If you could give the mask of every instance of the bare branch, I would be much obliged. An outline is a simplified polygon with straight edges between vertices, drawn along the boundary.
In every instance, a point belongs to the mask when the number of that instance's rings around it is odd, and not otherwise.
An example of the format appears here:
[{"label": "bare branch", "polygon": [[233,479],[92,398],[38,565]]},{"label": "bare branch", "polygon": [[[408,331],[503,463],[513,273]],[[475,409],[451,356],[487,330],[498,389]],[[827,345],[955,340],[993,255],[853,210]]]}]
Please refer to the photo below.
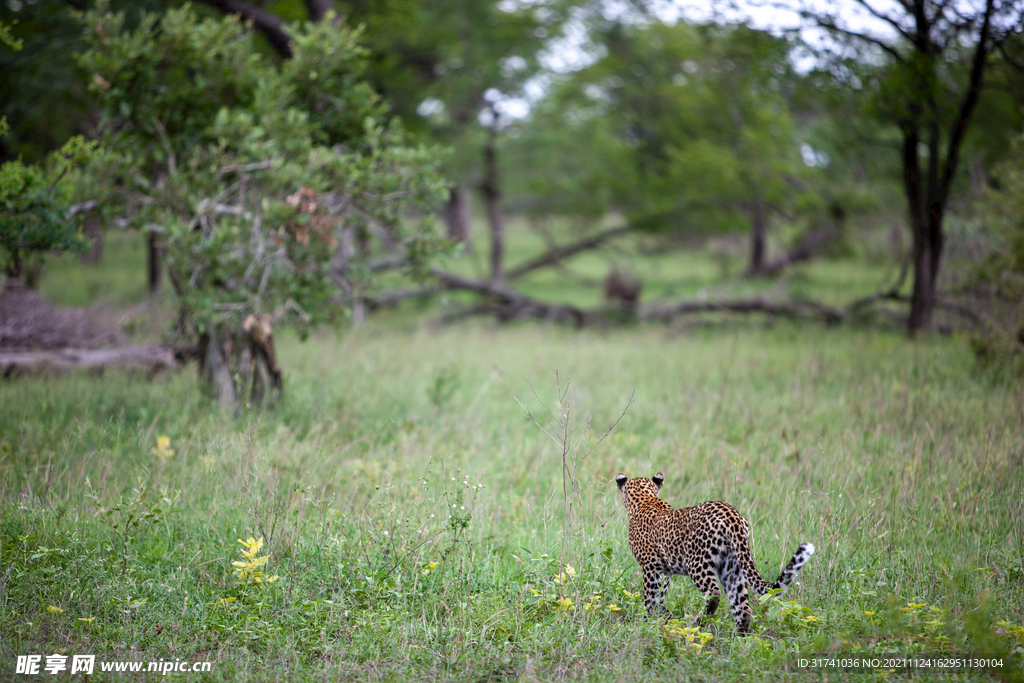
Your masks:
[{"label": "bare branch", "polygon": [[673,304],[652,307],[643,313],[642,318],[661,320],[667,322],[676,316],[685,314],[725,312],[742,313],[753,313],[758,312],[790,318],[800,318],[813,317],[820,318],[831,325],[843,321],[844,315],[841,311],[813,301],[771,302],[761,298],[719,301],[684,301]]},{"label": "bare branch", "polygon": [[992,15],[994,8],[994,0],[986,0],[986,7],[979,33],[972,65],[968,89],[961,104],[958,114],[951,127],[941,182],[937,189],[940,205],[944,206],[949,194],[949,190],[956,171],[961,144],[969,122],[979,99],[982,86],[990,36]]},{"label": "bare branch", "polygon": [[170,143],[165,126],[162,123],[157,117],[153,117],[153,124],[159,136],[162,145],[168,156],[167,162],[168,168],[168,173],[169,177],[176,175],[176,156]]},{"label": "bare branch", "polygon": [[857,32],[849,29],[842,28],[828,17],[802,11],[801,16],[814,22],[820,27],[833,32],[861,41],[874,45],[890,55],[897,61],[901,63],[905,61],[904,57],[891,45],[882,40],[866,34]]},{"label": "bare branch", "polygon": [[506,280],[513,280],[535,270],[554,264],[579,253],[596,247],[613,238],[627,233],[633,228],[629,224],[610,229],[582,239],[575,242],[558,247],[553,246],[544,254],[506,272]]},{"label": "bare branch", "polygon": [[251,3],[241,0],[199,0],[228,14],[236,14],[249,21],[262,32],[273,47],[282,57],[288,58],[292,57],[291,38],[284,29],[284,20],[279,16]]},{"label": "bare branch", "polygon": [[274,160],[270,159],[261,162],[257,162],[246,164],[234,164],[222,167],[216,171],[219,178],[230,173],[248,173],[257,170],[263,170],[271,168]]},{"label": "bare branch", "polygon": [[884,13],[871,5],[865,0],[853,0],[859,5],[869,12],[873,16],[889,24],[901,35],[908,40],[911,40],[911,37],[897,20]]}]

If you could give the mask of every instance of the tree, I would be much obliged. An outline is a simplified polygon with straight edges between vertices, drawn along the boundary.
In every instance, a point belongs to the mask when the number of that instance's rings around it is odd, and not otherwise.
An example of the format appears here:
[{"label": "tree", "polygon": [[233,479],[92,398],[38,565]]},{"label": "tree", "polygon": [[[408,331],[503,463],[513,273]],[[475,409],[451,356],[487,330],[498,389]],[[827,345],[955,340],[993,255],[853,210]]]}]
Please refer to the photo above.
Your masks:
[{"label": "tree", "polygon": [[[24,46],[18,53],[0,50],[0,71],[5,75],[0,81],[0,114],[7,116],[11,128],[0,148],[0,159],[21,159],[26,162],[40,161],[74,135],[94,136],[96,102],[90,95],[74,61],[66,57],[85,48],[78,11],[94,2],[67,0],[36,0],[0,4],[0,20],[15,22],[8,32]],[[111,8],[126,11],[126,26],[135,27],[143,12],[163,9],[174,0],[112,0]],[[149,247],[148,276],[151,292],[159,287],[161,270],[158,235],[148,234]],[[103,243],[97,239],[94,248]]]},{"label": "tree", "polygon": [[992,64],[991,54],[1019,31],[1024,13],[1024,2],[987,0],[982,3],[953,3],[942,0],[909,0],[891,5],[857,0],[857,6],[887,27],[888,35],[855,29],[836,15],[801,6],[800,13],[809,24],[828,30],[839,44],[857,49],[861,60],[880,63],[879,74],[867,90],[875,96],[876,113],[885,121],[896,126],[901,136],[902,177],[912,237],[913,289],[907,332],[912,336],[930,327],[936,300],[936,288],[945,238],[943,223],[960,165],[963,146]]},{"label": "tree", "polygon": [[[0,257],[7,277],[22,278],[26,273],[26,258],[33,257],[41,259],[45,254],[63,252],[82,253],[88,249],[90,241],[83,237],[81,227],[73,217],[74,212],[70,202],[73,189],[65,179],[67,173],[85,162],[94,150],[94,145],[86,142],[80,137],[75,137],[49,159],[46,169],[16,161],[10,161],[0,166]],[[6,122],[0,118],[0,133],[6,128]]]},{"label": "tree", "polygon": [[595,27],[594,38],[603,48],[604,57],[559,84],[513,144],[521,167],[537,174],[529,189],[535,208],[598,215],[615,208],[624,212],[631,225],[644,230],[688,234],[741,230],[751,233],[750,273],[759,274],[765,270],[765,240],[769,224],[775,216],[791,217],[814,204],[813,170],[802,162],[789,92],[797,78],[789,61],[790,43],[750,27],[652,23],[637,26],[606,22]]},{"label": "tree", "polygon": [[[476,179],[485,206],[491,240],[492,280],[502,280],[504,230],[501,211],[502,191],[498,171],[499,134],[509,120],[501,113],[508,102],[522,96],[524,85],[540,71],[538,53],[558,33],[567,16],[568,5],[560,0],[537,3],[512,3],[499,0],[443,0],[435,3],[422,0],[304,0],[308,18],[318,22],[332,4],[353,25],[365,24],[365,43],[369,49],[367,79],[384,96],[411,133],[454,150],[445,170],[454,179],[443,214],[448,224],[448,237],[457,243],[469,240],[469,187]],[[282,57],[292,56],[283,18],[255,4],[239,0],[201,0],[207,4],[252,20]]]},{"label": "tree", "polygon": [[[70,202],[72,189],[68,176],[86,162],[95,151],[96,143],[88,143],[80,136],[71,139],[48,159],[47,168],[25,164],[21,161],[8,161],[0,166],[0,260],[8,277],[20,278],[24,275],[25,257],[34,256],[41,259],[44,254],[66,251],[81,253],[88,249],[89,243],[82,235],[80,227],[72,217],[73,212]],[[23,42],[12,35],[9,25],[0,21],[0,43],[15,51],[22,50]],[[0,117],[0,139],[8,133],[9,127],[5,117]]]},{"label": "tree", "polygon": [[315,323],[333,320],[362,297],[371,283],[368,259],[383,250],[395,251],[414,268],[424,266],[442,246],[429,220],[407,220],[407,210],[425,211],[443,189],[434,149],[407,146],[401,129],[385,122],[383,103],[362,78],[365,51],[357,44],[358,33],[329,21],[289,29],[292,57],[278,66],[257,53],[251,32],[237,17],[199,20],[189,7],[146,16],[136,30],[126,30],[123,15],[100,11],[87,14],[88,48],[78,59],[102,105],[105,155],[92,170],[95,177],[107,179],[135,226],[148,226],[166,242],[168,274],[179,306],[178,332],[196,346],[202,378],[216,399],[228,407],[263,400],[283,387],[270,333],[278,322],[291,322],[304,331]]},{"label": "tree", "polygon": [[500,136],[509,122],[505,109],[510,101],[523,97],[525,84],[541,70],[539,52],[559,32],[567,17],[567,5],[557,0],[538,3],[511,3],[498,0],[445,0],[437,3],[418,0],[383,0],[379,2],[340,2],[340,7],[351,19],[366,23],[371,54],[370,76],[409,128],[420,132],[426,139],[451,147],[454,152],[446,170],[453,179],[445,212],[451,238],[458,242],[468,239],[468,188],[475,178],[484,203],[491,240],[491,279],[499,283],[503,278],[502,181],[499,177]]}]

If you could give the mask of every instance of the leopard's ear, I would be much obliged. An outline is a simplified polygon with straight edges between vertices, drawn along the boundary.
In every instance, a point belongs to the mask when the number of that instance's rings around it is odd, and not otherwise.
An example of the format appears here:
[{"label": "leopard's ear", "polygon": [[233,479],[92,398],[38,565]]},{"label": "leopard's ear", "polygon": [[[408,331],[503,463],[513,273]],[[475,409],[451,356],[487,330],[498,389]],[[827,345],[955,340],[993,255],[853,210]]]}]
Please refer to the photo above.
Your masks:
[{"label": "leopard's ear", "polygon": [[664,479],[663,473],[659,472],[651,478],[653,482],[660,492]]},{"label": "leopard's ear", "polygon": [[624,473],[620,473],[616,475],[615,479],[617,483],[619,489],[621,490],[625,484],[628,480],[628,477]]}]

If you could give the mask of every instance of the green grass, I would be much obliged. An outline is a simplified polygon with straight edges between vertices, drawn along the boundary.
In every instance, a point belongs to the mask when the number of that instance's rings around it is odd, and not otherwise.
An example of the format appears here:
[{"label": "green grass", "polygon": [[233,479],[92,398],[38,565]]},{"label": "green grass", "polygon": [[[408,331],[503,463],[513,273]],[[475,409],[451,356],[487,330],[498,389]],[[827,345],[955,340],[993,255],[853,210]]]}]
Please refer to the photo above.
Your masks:
[{"label": "green grass", "polygon": [[148,293],[146,264],[147,252],[146,236],[134,231],[109,230],[105,235],[103,252],[98,262],[93,264],[82,264],[74,254],[47,258],[39,291],[56,305],[80,307],[99,301],[117,305],[131,304],[144,300]]},{"label": "green grass", "polygon": [[[263,415],[223,416],[199,394],[193,370],[153,379],[119,373],[17,379],[0,384],[0,678],[12,677],[16,654],[91,653],[101,660],[209,660],[212,673],[183,675],[189,680],[818,680],[822,675],[793,665],[797,653],[830,651],[976,653],[1002,656],[1001,680],[1022,680],[1024,398],[1019,387],[979,374],[962,339],[909,342],[898,336],[843,327],[749,326],[684,333],[660,327],[577,333],[550,327],[473,325],[431,332],[394,317],[341,336],[322,333],[303,345],[284,334],[278,344],[288,383],[284,405]],[[681,631],[644,617],[637,596],[641,582],[627,545],[624,512],[612,477],[620,470],[632,476],[665,472],[664,498],[677,507],[715,498],[732,503],[750,520],[758,565],[771,579],[802,541],[819,549],[788,594],[756,606],[752,637],[738,638],[724,605],[705,632],[712,636],[698,654]],[[569,396],[577,430],[593,417],[586,447],[635,399],[618,430],[577,467],[582,513],[573,521],[570,553],[563,559],[561,450],[524,416],[512,395],[542,416],[531,386],[550,409],[555,392],[554,368],[572,381]],[[264,538],[270,584],[240,585],[233,568],[248,537]],[[667,604],[681,618],[698,613],[703,601],[687,579],[675,579]],[[828,677],[875,679],[889,674],[829,672]],[[142,522],[125,533],[112,528],[131,515]],[[569,563],[577,576],[556,582]]]}]

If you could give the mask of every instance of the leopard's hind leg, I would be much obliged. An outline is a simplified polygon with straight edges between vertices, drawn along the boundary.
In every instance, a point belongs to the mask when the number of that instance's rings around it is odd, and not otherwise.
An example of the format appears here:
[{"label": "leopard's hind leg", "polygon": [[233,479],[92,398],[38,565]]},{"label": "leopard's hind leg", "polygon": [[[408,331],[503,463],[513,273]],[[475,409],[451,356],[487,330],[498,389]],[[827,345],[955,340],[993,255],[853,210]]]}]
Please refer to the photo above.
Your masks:
[{"label": "leopard's hind leg", "polygon": [[749,596],[743,572],[739,562],[734,553],[730,551],[721,557],[719,568],[719,576],[732,610],[737,629],[740,635],[748,633],[752,619],[752,612],[749,601]]},{"label": "leopard's hind leg", "polygon": [[690,569],[690,575],[695,584],[702,594],[708,598],[704,611],[698,622],[699,626],[707,623],[707,619],[715,614],[720,602],[720,592],[715,572],[713,568],[712,558],[709,554],[701,566]]}]

